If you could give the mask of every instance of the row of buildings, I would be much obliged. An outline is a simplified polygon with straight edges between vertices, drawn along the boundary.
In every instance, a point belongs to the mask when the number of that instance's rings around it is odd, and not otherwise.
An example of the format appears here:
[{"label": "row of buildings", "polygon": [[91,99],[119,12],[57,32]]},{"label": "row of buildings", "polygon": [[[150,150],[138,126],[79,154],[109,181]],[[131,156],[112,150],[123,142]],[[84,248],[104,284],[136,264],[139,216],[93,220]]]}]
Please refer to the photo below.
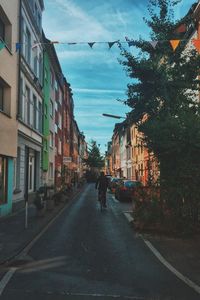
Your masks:
[{"label": "row of buildings", "polygon": [[141,181],[144,185],[148,185],[150,183],[156,183],[159,177],[159,172],[158,163],[153,154],[145,147],[142,134],[138,130],[137,126],[134,124],[130,124],[126,121],[116,124],[113,132],[112,141],[108,143],[108,145],[105,157],[105,172],[115,177],[125,178],[129,180],[134,180]]},{"label": "row of buildings", "polygon": [[[105,159],[105,172],[112,175],[112,176],[124,178],[131,180],[139,180],[145,185],[152,183],[159,183],[159,179],[160,173],[159,168],[159,164],[153,153],[146,148],[144,142],[143,135],[139,132],[136,124],[130,124],[130,120],[125,120],[124,122],[116,124],[112,136],[112,141],[108,143]],[[193,4],[188,13],[177,26],[178,32],[182,40],[187,41],[183,51],[187,56],[187,52],[195,48],[193,41],[195,40],[200,42],[200,2]],[[199,93],[193,93],[193,101],[200,103],[199,102]],[[184,19],[189,17],[191,22],[184,23]],[[200,51],[200,44],[196,43],[196,50]]]},{"label": "row of buildings", "polygon": [[87,156],[87,146],[84,135],[80,131],[74,116],[74,106],[72,89],[63,74],[53,43],[45,37],[42,27],[42,16],[44,9],[44,0],[14,0],[10,6],[10,1],[0,0],[0,42],[4,44],[0,52],[0,216],[5,215],[24,203],[24,199],[31,199],[39,187],[45,184],[54,187],[58,190],[65,185],[75,182],[83,175],[84,169],[83,159]]}]

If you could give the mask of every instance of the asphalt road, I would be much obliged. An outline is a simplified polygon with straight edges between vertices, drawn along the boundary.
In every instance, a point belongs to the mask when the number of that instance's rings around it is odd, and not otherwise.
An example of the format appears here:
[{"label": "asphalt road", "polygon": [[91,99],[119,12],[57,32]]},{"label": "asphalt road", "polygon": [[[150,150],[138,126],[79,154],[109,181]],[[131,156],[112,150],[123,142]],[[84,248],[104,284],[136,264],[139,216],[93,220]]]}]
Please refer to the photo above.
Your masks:
[{"label": "asphalt road", "polygon": [[92,184],[87,187],[80,197],[69,206],[46,232],[36,243],[25,258],[26,263],[20,267],[9,282],[0,298],[4,300],[17,299],[41,300],[86,299],[132,299],[193,300],[200,299],[199,295],[176,277],[158,261],[146,246],[141,238],[136,235],[124,216],[119,205],[109,194],[108,209],[101,212],[97,201],[96,192]]}]

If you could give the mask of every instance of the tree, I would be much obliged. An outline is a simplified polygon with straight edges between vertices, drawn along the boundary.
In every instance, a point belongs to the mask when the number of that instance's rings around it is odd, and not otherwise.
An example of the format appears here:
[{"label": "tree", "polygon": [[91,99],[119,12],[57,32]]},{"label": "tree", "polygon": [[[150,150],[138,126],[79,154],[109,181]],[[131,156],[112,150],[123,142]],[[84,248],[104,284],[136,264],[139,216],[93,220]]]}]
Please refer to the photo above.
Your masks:
[{"label": "tree", "polygon": [[[183,203],[187,203],[191,208],[196,210],[199,204],[200,198],[200,116],[199,98],[198,95],[200,82],[198,77],[199,73],[200,57],[195,49],[186,51],[186,40],[194,29],[191,24],[192,15],[195,5],[193,5],[190,11],[182,20],[175,22],[173,16],[173,7],[182,0],[150,0],[148,9],[150,16],[150,20],[144,19],[151,31],[151,37],[152,41],[159,41],[155,49],[150,42],[140,39],[136,41],[132,41],[133,45],[140,51],[138,55],[133,55],[120,46],[123,58],[121,62],[133,82],[128,85],[127,94],[128,98],[126,103],[133,109],[129,115],[130,120],[138,125],[138,129],[144,134],[144,141],[149,150],[153,152],[159,161],[161,174],[160,181],[161,189],[166,192],[165,199],[174,212],[176,216],[183,217]],[[169,41],[173,39],[182,39],[184,39],[174,53]],[[189,30],[183,38],[183,33],[177,33],[176,28],[181,24],[186,24]],[[147,116],[144,121],[144,116]]]},{"label": "tree", "polygon": [[91,168],[96,168],[101,169],[104,165],[104,158],[101,156],[99,148],[96,143],[96,141],[92,140],[91,143],[90,148],[88,150],[88,158],[84,160],[85,164]]}]

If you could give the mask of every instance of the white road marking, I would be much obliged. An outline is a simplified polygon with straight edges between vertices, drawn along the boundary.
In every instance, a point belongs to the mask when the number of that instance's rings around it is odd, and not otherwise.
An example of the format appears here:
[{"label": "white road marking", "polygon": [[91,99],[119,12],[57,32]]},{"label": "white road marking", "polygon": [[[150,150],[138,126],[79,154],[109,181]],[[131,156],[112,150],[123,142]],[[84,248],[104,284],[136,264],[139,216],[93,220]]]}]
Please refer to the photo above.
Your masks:
[{"label": "white road marking", "polygon": [[129,223],[133,222],[134,220],[130,212],[123,212],[124,215],[127,219]]},{"label": "white road marking", "polygon": [[4,276],[0,282],[0,296],[1,296],[5,288],[10,280],[14,274],[16,272],[17,268],[11,268]]},{"label": "white road marking", "polygon": [[114,201],[114,202],[119,203],[119,202],[113,195],[112,198]]},{"label": "white road marking", "polygon": [[151,243],[150,241],[146,240],[143,238],[144,243],[145,243],[152,252],[165,267],[167,267],[170,271],[187,285],[197,292],[199,295],[200,293],[200,286],[199,286],[192,281],[188,278],[182,274],[171,265],[159,252]]},{"label": "white road marking", "polygon": [[65,295],[72,296],[77,296],[92,297],[100,297],[104,299],[106,298],[104,297],[119,298],[128,299],[143,300],[144,298],[145,297],[129,296],[118,295],[102,294],[94,294],[78,293],[70,293],[66,292]]}]

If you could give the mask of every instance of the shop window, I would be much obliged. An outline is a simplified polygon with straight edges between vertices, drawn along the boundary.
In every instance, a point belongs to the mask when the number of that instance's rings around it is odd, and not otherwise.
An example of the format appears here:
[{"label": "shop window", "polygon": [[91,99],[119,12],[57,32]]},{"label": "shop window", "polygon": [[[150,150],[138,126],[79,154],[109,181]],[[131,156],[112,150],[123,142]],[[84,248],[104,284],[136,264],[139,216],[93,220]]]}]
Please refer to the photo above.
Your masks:
[{"label": "shop window", "polygon": [[0,205],[3,204],[5,204],[7,201],[7,184],[8,170],[8,166],[7,158],[0,156]]}]

